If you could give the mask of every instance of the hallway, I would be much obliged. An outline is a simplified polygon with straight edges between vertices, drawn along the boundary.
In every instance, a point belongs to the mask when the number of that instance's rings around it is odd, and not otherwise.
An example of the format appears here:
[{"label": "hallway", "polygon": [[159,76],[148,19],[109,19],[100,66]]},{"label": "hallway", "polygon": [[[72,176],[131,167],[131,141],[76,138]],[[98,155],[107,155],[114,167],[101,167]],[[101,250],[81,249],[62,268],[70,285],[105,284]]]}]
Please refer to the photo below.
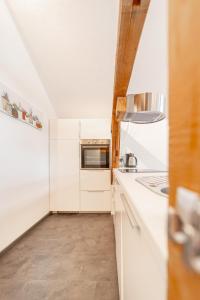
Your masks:
[{"label": "hallway", "polygon": [[115,253],[114,232],[112,218],[109,214],[61,214],[57,215],[51,215],[43,220],[43,221],[30,231],[10,249],[0,257],[0,299],[3,300],[52,300],[118,300],[117,274]]}]

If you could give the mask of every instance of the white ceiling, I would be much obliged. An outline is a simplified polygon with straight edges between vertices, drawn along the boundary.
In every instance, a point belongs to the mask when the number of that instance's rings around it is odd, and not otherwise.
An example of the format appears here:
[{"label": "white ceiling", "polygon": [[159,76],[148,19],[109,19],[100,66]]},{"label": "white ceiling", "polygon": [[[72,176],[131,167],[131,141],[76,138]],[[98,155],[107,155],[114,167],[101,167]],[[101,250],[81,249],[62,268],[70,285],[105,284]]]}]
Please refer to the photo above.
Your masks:
[{"label": "white ceiling", "polygon": [[114,74],[114,66],[116,45],[117,25],[117,21],[119,4],[118,0],[27,0],[7,0],[7,3],[19,31],[40,78],[53,105],[58,116],[62,118],[90,118],[111,117],[112,101]]}]

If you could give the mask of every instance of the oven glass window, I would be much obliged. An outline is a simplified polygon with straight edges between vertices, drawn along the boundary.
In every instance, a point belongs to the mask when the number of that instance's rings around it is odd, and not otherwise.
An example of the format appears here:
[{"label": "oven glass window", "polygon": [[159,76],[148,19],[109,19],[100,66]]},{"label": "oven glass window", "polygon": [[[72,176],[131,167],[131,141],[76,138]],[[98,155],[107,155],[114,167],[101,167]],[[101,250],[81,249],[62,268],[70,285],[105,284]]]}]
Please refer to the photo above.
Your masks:
[{"label": "oven glass window", "polygon": [[82,146],[81,165],[82,168],[109,168],[109,147],[92,147]]}]

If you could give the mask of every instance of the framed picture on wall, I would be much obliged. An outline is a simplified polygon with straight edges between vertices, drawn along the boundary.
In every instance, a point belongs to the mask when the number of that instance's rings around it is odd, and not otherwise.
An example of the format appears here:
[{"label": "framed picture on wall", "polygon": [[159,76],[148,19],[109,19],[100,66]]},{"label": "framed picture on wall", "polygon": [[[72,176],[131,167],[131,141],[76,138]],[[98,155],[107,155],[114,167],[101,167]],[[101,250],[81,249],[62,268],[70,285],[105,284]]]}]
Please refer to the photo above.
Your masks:
[{"label": "framed picture on wall", "polygon": [[27,124],[37,129],[41,129],[43,128],[42,117],[42,113],[33,107],[14,92],[10,89],[5,86],[4,84],[0,83],[0,112],[4,113],[9,116]]}]

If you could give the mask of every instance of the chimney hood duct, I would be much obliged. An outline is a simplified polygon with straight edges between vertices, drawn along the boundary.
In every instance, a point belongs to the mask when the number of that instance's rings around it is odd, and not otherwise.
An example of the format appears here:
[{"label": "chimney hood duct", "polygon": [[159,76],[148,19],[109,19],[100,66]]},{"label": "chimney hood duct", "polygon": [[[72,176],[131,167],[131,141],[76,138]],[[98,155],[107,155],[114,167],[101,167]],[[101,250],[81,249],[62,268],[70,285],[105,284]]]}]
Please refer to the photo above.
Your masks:
[{"label": "chimney hood duct", "polygon": [[166,117],[165,113],[166,109],[166,97],[162,94],[144,93],[140,93],[142,94],[133,94],[127,95],[126,99],[127,97],[126,111],[123,117],[122,121],[127,122],[131,122],[140,124],[144,124],[157,122],[162,120]]}]

